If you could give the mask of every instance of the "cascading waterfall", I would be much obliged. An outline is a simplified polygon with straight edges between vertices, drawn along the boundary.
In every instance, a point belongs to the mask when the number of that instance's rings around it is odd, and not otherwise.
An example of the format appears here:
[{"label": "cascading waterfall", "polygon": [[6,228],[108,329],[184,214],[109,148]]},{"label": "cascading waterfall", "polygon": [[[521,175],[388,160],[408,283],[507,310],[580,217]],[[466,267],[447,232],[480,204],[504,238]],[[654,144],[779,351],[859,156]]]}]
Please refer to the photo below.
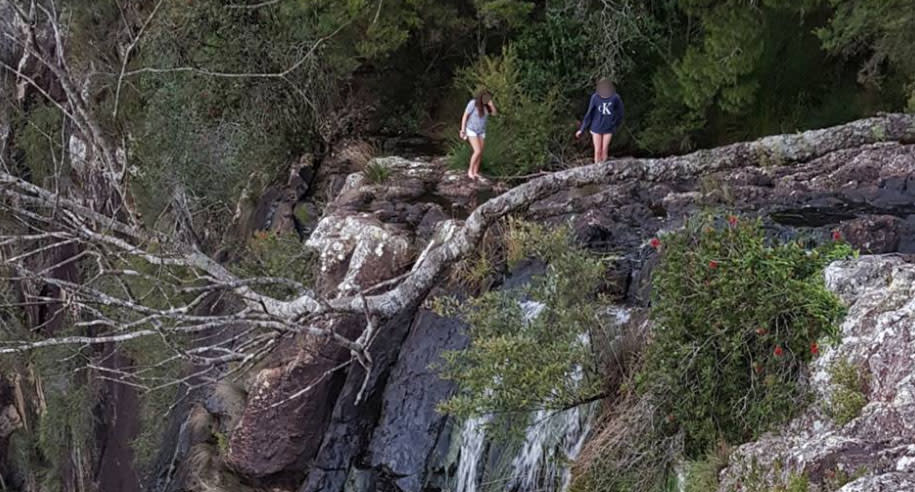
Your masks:
[{"label": "cascading waterfall", "polygon": [[[571,481],[571,463],[579,454],[593,425],[599,403],[594,402],[559,412],[540,410],[531,413],[521,448],[511,460],[511,473],[503,483],[508,485],[498,489],[522,492],[536,491],[541,492],[562,492],[568,489]],[[484,492],[480,482],[484,474],[486,443],[485,428],[491,417],[467,419],[463,425],[460,436],[460,453],[454,492]],[[535,301],[525,301],[520,304],[526,320],[536,319],[545,306]],[[613,310],[614,321],[623,322],[628,318],[624,310]],[[580,368],[571,377],[576,381],[584,377]],[[582,334],[582,341],[587,343],[588,337]]]},{"label": "cascading waterfall", "polygon": [[512,461],[513,476],[509,486],[509,490],[528,491],[564,491],[569,487],[571,480],[570,462],[576,458],[581,450],[592,425],[595,407],[593,403],[553,414],[542,410],[534,413],[531,424],[526,430],[524,443],[520,452]]},{"label": "cascading waterfall", "polygon": [[[595,402],[559,412],[551,412],[540,410],[534,412],[525,433],[525,439],[521,450],[512,462],[513,477],[510,483],[510,490],[522,490],[565,491],[571,482],[571,472],[568,463],[576,458],[582,447],[590,429],[595,408]],[[585,376],[579,366],[570,377],[577,384]],[[587,334],[581,334],[578,339],[585,344],[590,343]]]},{"label": "cascading waterfall", "polygon": [[[508,488],[500,489],[522,492],[536,491],[541,492],[561,492],[568,489],[571,479],[570,464],[579,454],[592,427],[598,403],[594,402],[560,412],[552,412],[541,410],[532,413],[529,426],[525,431],[525,438],[520,450],[511,462],[511,475],[506,481]],[[455,492],[481,492],[480,480],[483,475],[484,453],[486,446],[485,426],[490,419],[483,417],[466,420],[461,431],[461,443]]]},{"label": "cascading waterfall", "polygon": [[460,459],[457,473],[455,490],[459,492],[476,492],[480,474],[479,465],[481,461],[485,445],[485,426],[488,422],[489,417],[477,417],[466,420],[462,428],[460,438],[461,438]]}]

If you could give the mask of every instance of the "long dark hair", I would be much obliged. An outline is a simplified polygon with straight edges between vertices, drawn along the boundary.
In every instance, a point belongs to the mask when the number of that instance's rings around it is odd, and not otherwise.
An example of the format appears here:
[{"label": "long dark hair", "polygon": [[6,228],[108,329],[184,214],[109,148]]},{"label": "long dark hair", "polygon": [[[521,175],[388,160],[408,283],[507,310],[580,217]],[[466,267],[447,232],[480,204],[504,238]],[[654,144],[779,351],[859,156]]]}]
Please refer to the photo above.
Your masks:
[{"label": "long dark hair", "polygon": [[489,112],[488,104],[492,99],[492,94],[487,90],[484,89],[479,92],[475,98],[475,107],[477,111],[479,116],[485,116],[485,114]]}]

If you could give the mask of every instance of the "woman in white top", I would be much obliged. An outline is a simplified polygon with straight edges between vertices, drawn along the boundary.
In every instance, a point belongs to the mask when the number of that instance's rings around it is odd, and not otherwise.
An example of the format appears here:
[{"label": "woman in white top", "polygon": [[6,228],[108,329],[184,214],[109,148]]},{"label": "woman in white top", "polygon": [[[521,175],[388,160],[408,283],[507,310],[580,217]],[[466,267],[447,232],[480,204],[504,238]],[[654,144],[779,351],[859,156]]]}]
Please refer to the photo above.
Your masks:
[{"label": "woman in white top", "polygon": [[478,179],[485,141],[485,134],[487,119],[490,114],[496,114],[496,108],[493,103],[492,94],[486,90],[482,90],[476,97],[468,102],[461,123],[460,139],[468,140],[473,150],[468,169],[468,176],[472,179]]}]

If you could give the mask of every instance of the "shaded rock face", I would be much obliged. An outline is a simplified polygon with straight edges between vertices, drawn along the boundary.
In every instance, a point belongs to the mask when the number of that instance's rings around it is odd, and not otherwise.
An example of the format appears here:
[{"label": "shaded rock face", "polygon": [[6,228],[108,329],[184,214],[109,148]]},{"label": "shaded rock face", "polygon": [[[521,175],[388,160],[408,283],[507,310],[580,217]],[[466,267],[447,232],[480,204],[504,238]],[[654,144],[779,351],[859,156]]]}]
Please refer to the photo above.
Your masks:
[{"label": "shaded rock face", "polygon": [[[263,478],[280,472],[304,469],[320,444],[333,407],[333,396],[340,390],[343,374],[333,369],[348,358],[348,351],[337,345],[301,337],[296,340],[300,348],[283,364],[259,371],[249,386],[247,401],[239,421],[232,430],[226,460],[228,466],[245,476]],[[334,329],[344,336],[355,337],[361,329],[361,320],[349,318],[335,323]]]},{"label": "shaded rock face", "polygon": [[[898,256],[865,256],[858,259],[834,263],[825,272],[828,287],[848,304],[848,314],[842,325],[842,343],[836,347],[827,349],[811,365],[811,383],[816,395],[814,405],[780,431],[739,447],[722,475],[721,491],[744,490],[750,483],[750,477],[769,486],[787,483],[791,474],[806,475],[814,486],[835,484],[838,477],[844,477],[842,491],[890,491],[915,490],[915,351],[915,265]],[[836,389],[831,369],[839,360],[858,368],[867,384],[865,405],[858,416],[844,425],[837,424],[829,415]]]},{"label": "shaded rock face", "polygon": [[[270,484],[305,478],[300,490],[341,490],[352,464],[369,457],[366,451],[383,407],[390,407],[397,398],[384,393],[391,369],[401,353],[409,356],[394,380],[411,384],[416,374],[422,373],[430,384],[437,379],[421,354],[451,337],[458,337],[456,326],[445,321],[445,333],[436,335],[439,325],[425,314],[414,320],[415,309],[408,309],[378,328],[380,335],[370,347],[374,366],[368,380],[362,367],[335,368],[349,357],[348,351],[331,342],[301,335],[279,349],[247,385],[248,397],[237,423],[231,428],[226,464],[239,475]],[[468,203],[480,192],[468,181],[438,165],[395,158],[376,159],[372,165],[387,168],[387,177],[383,183],[372,183],[360,172],[348,176],[305,244],[318,251],[320,272],[317,290],[327,297],[357,293],[401,274],[433,236],[446,215],[440,203],[464,200]],[[433,407],[450,389],[444,386],[425,400],[407,401],[421,393],[420,387],[400,389],[411,394],[398,399],[428,420],[430,447],[434,445],[441,422]],[[329,321],[337,333],[354,340],[364,328],[365,320],[355,317]],[[408,343],[417,348],[404,352],[403,343],[413,325],[415,335]],[[362,400],[357,404],[357,396],[366,383]],[[393,407],[386,415],[394,416],[401,411]],[[432,361],[439,352],[427,352]],[[409,463],[409,467],[422,467],[422,463]],[[382,439],[380,447],[393,445]]]},{"label": "shaded rock face", "polygon": [[383,400],[382,412],[368,449],[367,464],[381,476],[380,480],[388,483],[390,490],[420,491],[435,460],[436,444],[448,433],[447,418],[435,410],[437,404],[451,396],[454,383],[440,379],[431,369],[433,365],[441,362],[442,351],[462,349],[467,342],[463,324],[457,320],[440,317],[429,311],[422,311],[417,317],[409,335],[402,346],[399,359],[388,379],[388,384]]}]

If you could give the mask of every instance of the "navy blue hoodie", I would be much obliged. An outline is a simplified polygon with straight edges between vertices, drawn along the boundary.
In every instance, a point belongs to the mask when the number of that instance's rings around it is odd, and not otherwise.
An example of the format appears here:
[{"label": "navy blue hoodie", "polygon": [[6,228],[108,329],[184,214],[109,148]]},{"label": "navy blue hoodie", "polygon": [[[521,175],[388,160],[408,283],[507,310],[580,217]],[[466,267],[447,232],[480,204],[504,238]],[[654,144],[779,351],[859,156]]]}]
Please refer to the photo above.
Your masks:
[{"label": "navy blue hoodie", "polygon": [[602,98],[596,91],[591,97],[588,109],[582,121],[580,129],[582,131],[589,130],[594,133],[603,134],[614,133],[622,121],[624,113],[623,103],[617,92],[607,98]]}]

